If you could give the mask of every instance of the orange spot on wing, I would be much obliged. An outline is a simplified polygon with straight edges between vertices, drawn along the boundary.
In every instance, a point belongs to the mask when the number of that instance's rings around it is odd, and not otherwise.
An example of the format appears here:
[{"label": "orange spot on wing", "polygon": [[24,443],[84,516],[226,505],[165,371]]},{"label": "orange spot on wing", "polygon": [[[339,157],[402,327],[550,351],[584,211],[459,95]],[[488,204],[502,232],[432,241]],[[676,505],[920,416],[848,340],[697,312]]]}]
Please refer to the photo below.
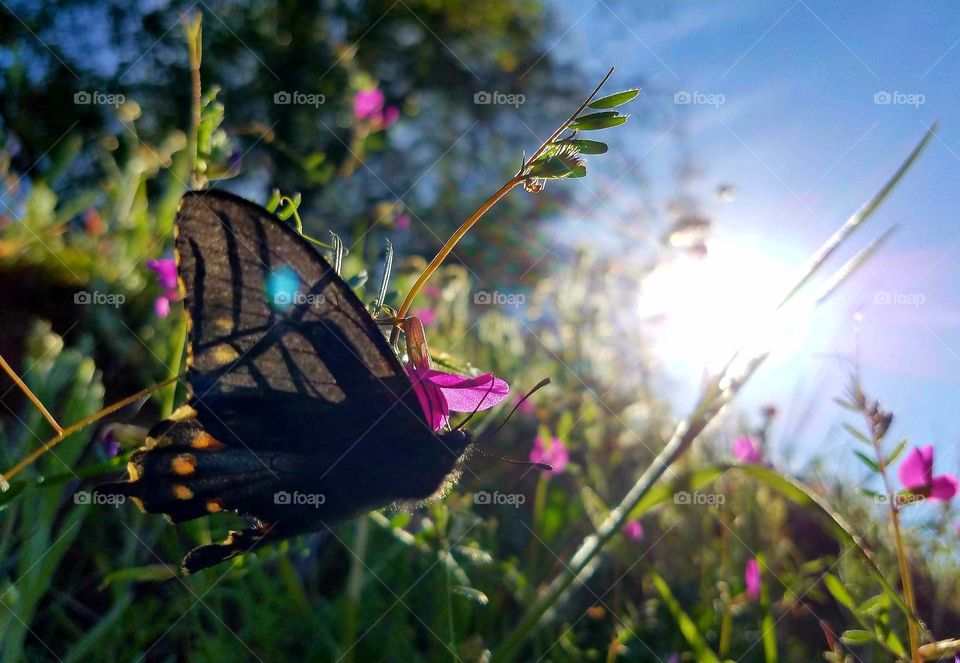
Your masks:
[{"label": "orange spot on wing", "polygon": [[216,451],[224,448],[225,445],[205,431],[200,431],[191,443],[191,447],[198,450],[209,451]]},{"label": "orange spot on wing", "polygon": [[196,457],[191,454],[180,454],[173,459],[171,463],[171,469],[173,473],[179,476],[186,476],[192,474],[196,468]]},{"label": "orange spot on wing", "polygon": [[192,490],[188,487],[182,484],[174,485],[172,491],[175,498],[179,500],[189,500],[193,498],[194,494]]}]

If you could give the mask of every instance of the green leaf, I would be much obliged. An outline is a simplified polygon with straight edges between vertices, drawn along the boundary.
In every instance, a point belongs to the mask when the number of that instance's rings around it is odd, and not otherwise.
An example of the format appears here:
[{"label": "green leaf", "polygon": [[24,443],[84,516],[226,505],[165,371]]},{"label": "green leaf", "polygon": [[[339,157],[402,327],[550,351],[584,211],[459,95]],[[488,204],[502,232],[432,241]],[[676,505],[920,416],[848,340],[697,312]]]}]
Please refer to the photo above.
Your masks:
[{"label": "green leaf", "polygon": [[906,447],[907,445],[907,439],[903,438],[885,460],[885,465],[889,466],[895,462]]},{"label": "green leaf", "polygon": [[872,446],[872,441],[864,434],[852,425],[847,423],[843,423],[842,425],[844,429],[851,435],[857,439],[867,444]]},{"label": "green leaf", "polygon": [[878,594],[868,599],[858,606],[854,612],[861,614],[872,615],[877,612],[887,609],[889,606],[889,600],[887,596],[883,594]]},{"label": "green leaf", "polygon": [[765,663],[777,663],[778,659],[778,648],[776,634],[776,623],[769,609],[764,616],[761,624],[763,645],[765,658]]},{"label": "green leaf", "polygon": [[106,587],[115,582],[159,582],[171,579],[177,576],[178,571],[176,567],[163,564],[154,564],[138,567],[133,567],[121,569],[112,572],[107,575],[102,582],[101,587]]},{"label": "green leaf", "polygon": [[712,663],[721,663],[709,647],[706,640],[693,621],[682,608],[672,593],[668,585],[661,576],[651,570],[649,574],[650,580],[660,595],[664,603],[674,618],[683,636],[694,651],[697,661]]},{"label": "green leaf", "polygon": [[830,594],[842,605],[854,612],[856,608],[854,600],[842,583],[835,575],[828,573],[823,575],[823,580]]},{"label": "green leaf", "polygon": [[769,468],[757,464],[747,466],[730,466],[729,472],[741,472],[756,478],[800,506],[821,514],[826,520],[838,541],[844,544],[855,546],[871,576],[879,583],[890,600],[906,615],[910,614],[908,609],[899,593],[890,583],[878,567],[873,555],[867,548],[861,537],[837,514],[829,508],[815,495],[811,489],[793,478],[786,477]]},{"label": "green leaf", "polygon": [[613,111],[607,111],[581,116],[569,125],[569,128],[573,130],[596,130],[608,128],[620,125],[627,121],[629,116],[625,116]]},{"label": "green leaf", "polygon": [[568,162],[556,156],[549,156],[533,163],[527,174],[528,176],[541,179],[561,179],[572,175],[577,169]]},{"label": "green leaf", "polygon": [[778,307],[779,308],[792,299],[814,276],[830,256],[844,243],[847,238],[871,216],[895,187],[930,141],[940,125],[937,121],[926,133],[893,175],[877,193],[866,203],[859,208],[813,255],[810,262],[803,275],[783,299]]},{"label": "green leaf", "polygon": [[607,109],[616,107],[624,104],[635,98],[640,92],[640,88],[634,88],[606,96],[591,102],[587,107],[591,109]]},{"label": "green leaf", "polygon": [[876,462],[867,456],[863,453],[859,451],[854,451],[854,454],[869,468],[876,473],[880,473],[880,468]]},{"label": "green leaf", "polygon": [[848,645],[861,645],[870,643],[875,640],[874,636],[869,632],[864,630],[851,629],[844,632],[841,636],[841,640]]},{"label": "green leaf", "polygon": [[471,587],[459,585],[452,588],[452,593],[462,596],[473,602],[484,606],[488,604],[489,600],[486,594],[479,590]]},{"label": "green leaf", "polygon": [[838,405],[848,410],[860,414],[860,409],[856,405],[843,399],[839,398],[832,398],[833,402]]},{"label": "green leaf", "polygon": [[573,146],[580,155],[597,155],[606,153],[608,150],[608,145],[603,142],[583,139],[568,139],[559,141],[555,144],[559,147],[566,145]]}]

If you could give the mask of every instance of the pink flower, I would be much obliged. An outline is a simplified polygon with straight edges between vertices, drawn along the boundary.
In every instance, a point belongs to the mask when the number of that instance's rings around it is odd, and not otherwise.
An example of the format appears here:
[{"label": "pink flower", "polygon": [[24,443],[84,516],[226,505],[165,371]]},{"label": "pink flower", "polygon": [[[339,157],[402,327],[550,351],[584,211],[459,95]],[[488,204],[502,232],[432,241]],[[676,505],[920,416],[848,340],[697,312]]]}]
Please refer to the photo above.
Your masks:
[{"label": "pink flower", "polygon": [[960,483],[955,476],[948,474],[933,476],[933,445],[928,445],[924,447],[916,447],[910,451],[901,464],[898,473],[901,482],[906,489],[914,493],[925,496],[932,500],[948,501],[957,493]]},{"label": "pink flower", "polygon": [[639,520],[631,520],[624,525],[622,530],[625,536],[632,541],[636,542],[642,540],[644,533],[643,527]]},{"label": "pink flower", "polygon": [[177,288],[177,278],[176,265],[174,259],[165,258],[158,260],[148,260],[147,266],[157,274],[157,282],[160,287],[166,289]]},{"label": "pink flower", "polygon": [[503,380],[488,373],[473,378],[431,369],[420,369],[409,365],[408,372],[415,392],[428,421],[434,430],[438,430],[448,423],[450,411],[471,413],[477,410],[485,410],[495,406],[509,394],[509,385]]},{"label": "pink flower", "polygon": [[154,301],[154,313],[162,319],[169,315],[170,303],[179,300],[179,296],[177,288],[177,276],[175,260],[167,258],[158,260],[149,260],[146,265],[156,273],[157,284],[166,291]]},{"label": "pink flower", "polygon": [[758,560],[755,557],[747,561],[745,568],[745,575],[746,593],[749,599],[755,601],[759,599],[761,587],[761,573]]},{"label": "pink flower", "polygon": [[407,229],[411,226],[411,221],[409,215],[405,213],[398,215],[394,223],[394,224],[397,229]]},{"label": "pink flower", "polygon": [[746,463],[760,463],[764,460],[758,441],[751,437],[747,436],[743,436],[736,439],[733,444],[732,450],[734,455],[738,461]]},{"label": "pink flower", "polygon": [[372,115],[381,111],[384,103],[384,93],[380,90],[375,88],[371,90],[362,90],[357,92],[354,99],[353,110],[354,117],[358,119],[364,119]]},{"label": "pink flower", "polygon": [[569,453],[562,441],[558,437],[553,437],[547,446],[542,437],[538,435],[534,441],[533,447],[529,456],[529,461],[537,463],[545,463],[553,467],[547,474],[554,475],[562,473],[565,469],[569,460]]},{"label": "pink flower", "polygon": [[417,309],[411,312],[411,316],[419,319],[424,326],[431,326],[436,320],[436,309],[429,307]]},{"label": "pink flower", "polygon": [[370,90],[362,90],[357,92],[354,98],[353,111],[354,117],[358,120],[370,122],[370,130],[376,131],[383,130],[395,123],[399,117],[399,109],[395,107],[384,107],[385,98],[383,92],[377,88]]},{"label": "pink flower", "polygon": [[385,108],[377,117],[379,128],[385,129],[395,123],[399,118],[399,109],[392,106]]}]

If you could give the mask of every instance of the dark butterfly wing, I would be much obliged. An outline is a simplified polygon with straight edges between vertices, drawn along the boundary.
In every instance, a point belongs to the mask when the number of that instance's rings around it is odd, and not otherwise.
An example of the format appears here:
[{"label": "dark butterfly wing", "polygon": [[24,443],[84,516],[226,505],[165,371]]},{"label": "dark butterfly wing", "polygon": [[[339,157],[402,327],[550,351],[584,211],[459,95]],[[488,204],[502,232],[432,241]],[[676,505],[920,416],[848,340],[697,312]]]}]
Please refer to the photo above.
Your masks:
[{"label": "dark butterfly wing", "polygon": [[[188,375],[196,407],[208,431],[228,445],[238,443],[253,449],[310,450],[316,446],[316,432],[323,432],[326,447],[350,445],[375,425],[405,432],[416,426],[429,429],[408,377],[360,301],[315,249],[291,228],[257,206],[221,191],[187,193],[178,214],[176,243],[178,271],[186,293],[184,305],[191,321]],[[336,430],[317,431],[316,426],[336,413]],[[270,411],[282,412],[282,416],[269,416]]]},{"label": "dark butterfly wing", "polygon": [[[232,533],[224,542],[196,549],[183,562],[190,573],[250,550],[271,540],[321,528],[328,523],[396,501],[425,499],[441,487],[468,443],[461,431],[437,438],[427,423],[408,376],[360,301],[311,245],[287,225],[253,203],[219,191],[190,192],[182,200],[175,227],[177,262],[189,322],[188,375],[192,393],[187,403],[150,431],[145,447],[131,456],[129,481],[101,486],[100,492],[128,495],[149,512],[164,513],[175,523],[223,510],[237,511],[254,521],[254,529]],[[302,503],[291,501],[299,494],[324,500]]]}]

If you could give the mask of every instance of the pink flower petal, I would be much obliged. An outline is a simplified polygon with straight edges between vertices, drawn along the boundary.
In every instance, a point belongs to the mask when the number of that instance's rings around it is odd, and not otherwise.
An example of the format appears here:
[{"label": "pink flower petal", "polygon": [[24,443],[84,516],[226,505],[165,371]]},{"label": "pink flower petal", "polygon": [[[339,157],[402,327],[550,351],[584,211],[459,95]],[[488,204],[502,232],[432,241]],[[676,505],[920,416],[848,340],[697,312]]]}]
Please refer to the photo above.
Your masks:
[{"label": "pink flower petal", "polygon": [[759,599],[761,587],[761,573],[758,561],[757,559],[751,559],[746,562],[744,578],[745,576],[746,591],[748,598],[755,601]]},{"label": "pink flower petal", "polygon": [[539,435],[534,440],[534,444],[529,456],[529,461],[534,462],[545,463],[551,465],[553,469],[548,474],[553,475],[562,473],[568,464],[569,460],[569,453],[562,441],[556,437],[552,437],[549,447]]},{"label": "pink flower petal", "polygon": [[637,520],[631,520],[626,523],[623,528],[623,532],[626,537],[632,541],[641,541],[644,535],[644,530],[642,524]]},{"label": "pink flower petal", "polygon": [[168,316],[170,311],[170,302],[165,296],[157,297],[154,303],[154,311],[157,316],[161,318],[164,318]]},{"label": "pink flower petal", "polygon": [[898,475],[903,486],[911,490],[924,490],[930,488],[932,480],[933,458],[933,448],[931,444],[926,446],[912,449],[904,459],[899,467]]},{"label": "pink flower petal", "polygon": [[441,389],[451,411],[462,412],[472,412],[476,410],[486,410],[501,402],[509,393],[509,386],[504,380],[494,377],[490,372],[474,378],[436,371],[430,371],[426,379]]},{"label": "pink flower petal", "polygon": [[732,451],[734,455],[740,462],[751,463],[759,463],[763,461],[763,456],[758,442],[753,437],[744,436],[736,439],[733,444]]},{"label": "pink flower petal", "polygon": [[395,123],[399,117],[399,109],[393,106],[385,108],[378,118],[381,129],[385,129]]},{"label": "pink flower petal", "polygon": [[383,91],[376,89],[358,91],[354,98],[354,106],[353,108],[354,116],[359,119],[364,119],[378,112],[382,109],[384,101],[384,96]]},{"label": "pink flower petal", "polygon": [[157,274],[157,283],[164,289],[173,289],[177,287],[177,279],[176,264],[173,259],[166,258],[158,260],[149,260],[146,265]]},{"label": "pink flower petal", "polygon": [[436,320],[436,310],[433,308],[420,308],[412,311],[410,315],[419,319],[424,326],[431,326]]},{"label": "pink flower petal", "polygon": [[930,500],[948,501],[956,495],[960,487],[960,483],[957,478],[952,475],[944,475],[933,476],[929,498]]},{"label": "pink flower petal", "polygon": [[426,375],[430,371],[421,371],[411,368],[408,372],[412,381],[412,385],[428,423],[433,430],[438,430],[447,423],[450,411],[445,398],[440,388],[426,379]]}]

